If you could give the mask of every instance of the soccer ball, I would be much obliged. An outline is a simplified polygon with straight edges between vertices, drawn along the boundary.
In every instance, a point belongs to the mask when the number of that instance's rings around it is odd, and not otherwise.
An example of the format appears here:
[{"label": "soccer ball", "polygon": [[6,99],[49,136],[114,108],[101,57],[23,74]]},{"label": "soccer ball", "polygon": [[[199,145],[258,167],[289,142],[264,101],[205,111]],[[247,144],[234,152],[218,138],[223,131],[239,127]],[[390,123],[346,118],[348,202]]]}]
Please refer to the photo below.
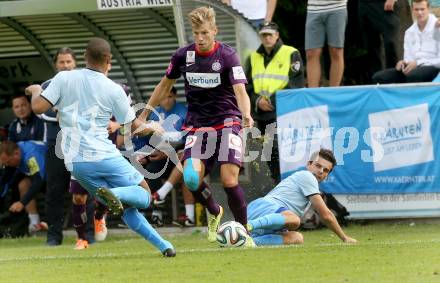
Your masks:
[{"label": "soccer ball", "polygon": [[229,221],[224,223],[218,228],[217,235],[217,241],[221,247],[238,247],[243,246],[246,242],[248,235],[246,230],[244,226],[237,222],[233,221]]}]

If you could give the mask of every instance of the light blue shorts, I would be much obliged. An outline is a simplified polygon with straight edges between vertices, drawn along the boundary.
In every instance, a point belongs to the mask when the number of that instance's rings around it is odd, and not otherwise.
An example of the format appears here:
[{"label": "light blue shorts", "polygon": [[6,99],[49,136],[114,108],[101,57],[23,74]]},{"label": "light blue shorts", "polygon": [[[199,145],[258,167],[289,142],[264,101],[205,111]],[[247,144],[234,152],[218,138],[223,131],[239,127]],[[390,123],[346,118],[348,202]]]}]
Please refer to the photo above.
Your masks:
[{"label": "light blue shorts", "polygon": [[81,185],[89,191],[92,195],[96,196],[97,189],[101,187],[110,188],[122,187],[138,185],[145,179],[126,159],[121,156],[117,157],[114,157],[95,162],[74,162],[73,167],[72,174]]},{"label": "light blue shorts", "polygon": [[[279,213],[287,209],[276,204],[266,199],[262,198],[258,198],[247,205],[247,215],[248,221],[253,220],[266,215],[274,213]],[[280,232],[281,231],[277,231],[265,229],[255,229],[257,230],[252,230],[251,235],[253,237]]]},{"label": "light blue shorts", "polygon": [[336,48],[343,48],[345,39],[345,31],[347,23],[347,9],[339,9],[334,11],[314,13],[309,12],[307,13],[305,33],[305,50],[325,47],[324,46],[327,37],[327,42],[328,46]]}]

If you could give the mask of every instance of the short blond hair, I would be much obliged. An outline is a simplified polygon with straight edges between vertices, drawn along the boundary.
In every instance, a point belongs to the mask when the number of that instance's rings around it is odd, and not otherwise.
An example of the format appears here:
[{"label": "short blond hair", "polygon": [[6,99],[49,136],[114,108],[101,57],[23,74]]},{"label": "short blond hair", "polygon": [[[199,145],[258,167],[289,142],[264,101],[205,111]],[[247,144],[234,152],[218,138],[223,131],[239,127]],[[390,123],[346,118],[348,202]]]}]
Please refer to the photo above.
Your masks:
[{"label": "short blond hair", "polygon": [[193,27],[198,27],[204,24],[205,23],[209,23],[212,27],[216,27],[216,22],[215,18],[216,16],[215,12],[213,8],[209,7],[202,6],[202,7],[197,8],[192,11],[188,14],[189,19]]}]

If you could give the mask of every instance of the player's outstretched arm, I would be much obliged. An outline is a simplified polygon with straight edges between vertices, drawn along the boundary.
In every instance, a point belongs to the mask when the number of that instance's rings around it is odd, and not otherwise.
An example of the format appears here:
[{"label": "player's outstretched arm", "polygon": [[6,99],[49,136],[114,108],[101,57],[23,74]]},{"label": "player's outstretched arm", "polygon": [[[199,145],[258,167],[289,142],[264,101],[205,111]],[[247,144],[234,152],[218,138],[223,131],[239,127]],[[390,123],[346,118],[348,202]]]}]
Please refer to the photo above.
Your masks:
[{"label": "player's outstretched arm", "polygon": [[310,200],[314,209],[317,211],[321,218],[325,223],[327,227],[335,233],[343,242],[350,243],[355,243],[358,241],[355,239],[347,236],[342,229],[333,213],[329,210],[320,194],[317,194],[310,197]]},{"label": "player's outstretched arm", "polygon": [[243,127],[249,127],[249,128],[253,127],[254,122],[251,116],[250,111],[250,100],[248,95],[246,91],[245,85],[242,83],[237,83],[239,84],[234,84],[233,87],[234,93],[236,97],[238,106],[242,114],[243,123]]},{"label": "player's outstretched arm", "polygon": [[142,136],[151,135],[155,133],[156,134],[162,135],[164,132],[164,130],[160,124],[160,123],[154,121],[146,122],[138,118],[135,118],[131,124],[131,132],[135,135]]},{"label": "player's outstretched arm", "polygon": [[174,79],[170,79],[165,76],[164,76],[157,86],[155,88],[143,111],[139,116],[138,118],[142,121],[146,121],[151,112],[152,109],[158,105],[159,105],[160,101],[169,93],[176,80]]},{"label": "player's outstretched arm", "polygon": [[35,114],[41,114],[47,112],[52,106],[47,100],[40,96],[43,90],[41,86],[36,84],[34,85],[28,86],[25,90],[25,94],[29,96],[32,96],[31,105],[32,109]]}]

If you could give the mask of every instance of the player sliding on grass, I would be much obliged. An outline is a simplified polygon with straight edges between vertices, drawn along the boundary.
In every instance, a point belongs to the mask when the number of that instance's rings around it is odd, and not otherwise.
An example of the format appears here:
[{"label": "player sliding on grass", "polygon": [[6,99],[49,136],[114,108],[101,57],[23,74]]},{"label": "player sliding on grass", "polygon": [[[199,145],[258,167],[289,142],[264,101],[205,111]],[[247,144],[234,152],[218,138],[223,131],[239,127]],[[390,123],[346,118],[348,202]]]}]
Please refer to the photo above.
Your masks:
[{"label": "player sliding on grass", "polygon": [[271,191],[266,196],[257,199],[251,202],[248,207],[248,228],[257,246],[264,245],[268,245],[299,244],[303,243],[303,235],[296,231],[300,226],[300,219],[309,201],[325,223],[343,242],[350,243],[357,243],[355,239],[349,237],[344,233],[333,214],[328,208],[320,195],[318,183],[326,179],[328,175],[336,165],[336,161],[333,154],[330,150],[322,149],[318,152],[313,153],[307,165],[306,170],[298,171],[293,174],[282,181]]},{"label": "player sliding on grass", "polygon": [[215,21],[215,13],[212,8],[201,7],[192,11],[189,15],[192,26],[193,37],[195,42],[178,49],[173,56],[165,75],[154,91],[144,111],[140,117],[147,118],[151,108],[157,106],[182,74],[185,80],[185,88],[188,105],[188,110],[183,127],[187,132],[183,159],[184,165],[183,173],[185,185],[191,190],[197,200],[208,209],[208,240],[212,242],[216,241],[216,232],[224,209],[215,202],[209,188],[203,179],[211,170],[215,162],[219,162],[221,180],[228,199],[228,204],[236,220],[246,226],[247,221],[246,204],[243,190],[238,183],[238,177],[241,166],[242,150],[242,139],[240,135],[241,126],[252,127],[253,121],[250,115],[250,101],[245,89],[247,81],[238,57],[235,50],[229,46],[215,40],[217,29]]},{"label": "player sliding on grass", "polygon": [[[131,124],[132,131],[143,126],[142,134],[149,134],[158,129],[157,124],[146,124],[137,119],[134,112],[122,87],[106,77],[105,73],[111,61],[111,48],[107,41],[99,38],[93,38],[88,43],[85,54],[86,69],[59,72],[53,79],[47,89],[43,93],[40,85],[32,85],[26,89],[26,93],[32,96],[32,108],[35,113],[43,113],[55,105],[58,109],[62,136],[62,140],[57,138],[57,143],[61,143],[65,165],[79,183],[98,199],[109,206],[109,210],[116,214],[123,213],[122,218],[127,225],[159,249],[164,256],[170,257],[175,256],[175,251],[172,245],[161,237],[147,221],[143,215],[139,213],[138,208],[148,208],[151,198],[148,186],[142,175],[124,158],[108,138],[107,126],[112,114],[121,125]],[[122,202],[128,207],[123,209]]]}]

